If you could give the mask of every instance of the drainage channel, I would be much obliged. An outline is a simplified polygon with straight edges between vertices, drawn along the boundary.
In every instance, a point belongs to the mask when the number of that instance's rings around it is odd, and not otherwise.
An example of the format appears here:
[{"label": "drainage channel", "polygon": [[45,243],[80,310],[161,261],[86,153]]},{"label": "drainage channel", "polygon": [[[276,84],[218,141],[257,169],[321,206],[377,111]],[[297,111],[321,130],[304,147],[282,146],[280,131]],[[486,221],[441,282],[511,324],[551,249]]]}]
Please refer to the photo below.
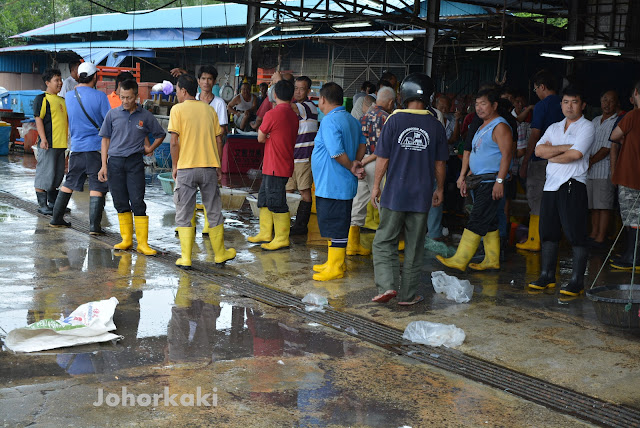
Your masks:
[{"label": "drainage channel", "polygon": [[[318,323],[361,339],[400,355],[402,355],[495,388],[500,389],[524,399],[568,415],[603,426],[618,427],[640,427],[640,410],[610,403],[524,374],[463,353],[454,349],[438,348],[416,344],[403,340],[401,331],[362,317],[344,313],[329,307],[323,312],[306,312],[300,298],[267,286],[259,284],[212,267],[210,263],[194,262],[190,275],[221,285],[240,295],[259,301],[271,306],[288,310],[310,321]],[[0,200],[13,206],[39,216],[36,204],[21,199],[4,191],[0,191]],[[89,230],[86,219],[71,216],[74,230],[87,234]],[[154,259],[165,264],[174,265],[177,255],[169,253],[159,254]],[[119,235],[109,235],[94,237],[109,246],[120,242]]]}]

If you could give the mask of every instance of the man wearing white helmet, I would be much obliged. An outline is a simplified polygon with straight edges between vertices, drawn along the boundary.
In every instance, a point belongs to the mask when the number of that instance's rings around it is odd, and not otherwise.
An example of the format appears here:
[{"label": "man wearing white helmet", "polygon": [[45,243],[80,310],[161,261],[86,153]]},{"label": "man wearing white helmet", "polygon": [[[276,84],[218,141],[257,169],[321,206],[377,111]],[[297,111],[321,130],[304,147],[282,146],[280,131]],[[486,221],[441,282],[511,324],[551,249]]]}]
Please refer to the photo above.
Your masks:
[{"label": "man wearing white helmet", "polygon": [[[428,213],[431,206],[439,206],[443,200],[443,184],[445,180],[445,166],[449,156],[447,140],[444,127],[429,109],[431,96],[434,90],[433,80],[424,73],[413,73],[405,78],[400,87],[400,95],[403,109],[398,109],[389,116],[383,128],[375,150],[377,156],[374,183],[371,195],[372,205],[380,207],[380,223],[373,242],[374,275],[378,293],[372,300],[381,304],[398,296],[399,305],[412,305],[424,299],[416,293],[419,283]],[[403,273],[400,280],[398,252],[398,240],[403,231],[405,246]],[[386,183],[383,193],[379,187],[386,172]],[[435,193],[428,192],[433,189],[434,177],[438,184]]]},{"label": "man wearing white helmet", "polygon": [[105,194],[108,190],[108,183],[99,181],[98,174],[102,166],[101,153],[100,155],[102,139],[99,134],[104,119],[111,107],[106,94],[95,89],[97,81],[97,68],[92,62],[83,62],[78,68],[78,85],[72,90],[66,93],[65,98],[68,115],[71,146],[68,172],[65,180],[56,199],[50,226],[55,227],[70,227],[71,223],[64,221],[64,214],[73,191],[83,191],[85,181],[89,178],[90,202],[90,234],[95,235],[105,234],[100,226],[105,202]]}]

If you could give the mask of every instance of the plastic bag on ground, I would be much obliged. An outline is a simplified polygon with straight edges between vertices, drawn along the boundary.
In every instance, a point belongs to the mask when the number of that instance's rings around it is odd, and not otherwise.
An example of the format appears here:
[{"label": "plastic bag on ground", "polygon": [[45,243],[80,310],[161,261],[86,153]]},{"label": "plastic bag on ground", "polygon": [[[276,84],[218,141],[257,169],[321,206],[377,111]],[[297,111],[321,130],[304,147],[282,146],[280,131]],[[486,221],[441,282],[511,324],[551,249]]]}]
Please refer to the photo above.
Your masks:
[{"label": "plastic bag on ground", "polygon": [[424,248],[429,251],[433,252],[446,258],[452,257],[455,254],[456,250],[455,248],[448,246],[443,242],[437,241],[427,237],[425,239]]},{"label": "plastic bag on ground", "polygon": [[326,297],[313,293],[308,293],[301,301],[306,304],[305,311],[309,312],[313,312],[315,311],[320,312],[324,312],[323,306],[328,305],[328,300]]},{"label": "plastic bag on ground", "polygon": [[116,329],[113,319],[116,306],[119,302],[114,296],[107,300],[90,302],[81,305],[68,316],[59,320],[45,319],[22,328],[15,329],[9,332],[5,340],[5,345],[10,349],[16,352],[32,352],[79,345],[109,341],[123,337],[109,332]]},{"label": "plastic bag on ground", "polygon": [[442,271],[431,272],[433,288],[438,293],[445,293],[447,300],[452,300],[458,303],[464,303],[469,302],[473,294],[473,287],[468,280],[461,280],[454,276],[447,275]]},{"label": "plastic bag on ground", "polygon": [[466,337],[464,331],[454,325],[447,325],[438,323],[434,323],[426,321],[414,321],[409,323],[403,334],[403,338],[412,342],[433,346],[457,347],[463,343]]}]

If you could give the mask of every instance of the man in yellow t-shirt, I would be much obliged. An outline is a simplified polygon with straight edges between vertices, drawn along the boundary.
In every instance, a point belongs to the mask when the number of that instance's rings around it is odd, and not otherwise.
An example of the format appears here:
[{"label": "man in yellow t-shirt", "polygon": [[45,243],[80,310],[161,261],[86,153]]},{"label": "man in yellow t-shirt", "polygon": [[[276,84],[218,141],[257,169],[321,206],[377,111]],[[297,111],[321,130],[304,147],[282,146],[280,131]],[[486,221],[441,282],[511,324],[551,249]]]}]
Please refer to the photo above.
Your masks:
[{"label": "man in yellow t-shirt", "polygon": [[209,235],[217,264],[222,264],[235,257],[236,251],[232,248],[225,250],[224,245],[222,205],[218,182],[221,176],[220,167],[220,154],[222,150],[222,132],[216,112],[210,105],[197,101],[195,97],[198,86],[196,79],[190,75],[184,74],[179,77],[176,87],[176,93],[179,103],[171,109],[168,130],[171,134],[171,155],[173,164],[172,174],[175,181],[174,192],[174,202],[176,206],[176,225],[180,240],[182,253],[175,265],[187,269],[191,268],[191,257],[192,247],[195,236],[195,228],[190,224],[196,204],[196,193],[199,188],[210,226]]},{"label": "man in yellow t-shirt", "polygon": [[53,207],[49,205],[47,201],[55,202],[59,187],[64,177],[65,161],[65,151],[67,147],[68,121],[65,99],[57,95],[62,87],[61,71],[57,69],[47,69],[43,74],[42,78],[46,86],[46,92],[37,96],[34,101],[34,107],[36,127],[40,138],[38,158],[34,183],[39,206],[38,212],[45,215],[52,215]]}]

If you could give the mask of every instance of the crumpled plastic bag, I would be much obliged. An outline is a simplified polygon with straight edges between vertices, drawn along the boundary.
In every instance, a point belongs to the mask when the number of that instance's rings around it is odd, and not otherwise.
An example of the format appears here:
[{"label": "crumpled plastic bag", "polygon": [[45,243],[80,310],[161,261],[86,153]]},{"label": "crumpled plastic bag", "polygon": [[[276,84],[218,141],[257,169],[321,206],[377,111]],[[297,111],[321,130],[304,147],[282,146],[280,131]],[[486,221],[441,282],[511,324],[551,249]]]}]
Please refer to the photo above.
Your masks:
[{"label": "crumpled plastic bag", "polygon": [[473,287],[468,280],[461,280],[454,276],[447,275],[442,271],[431,272],[433,288],[438,293],[445,293],[447,300],[452,300],[458,303],[464,303],[469,302],[473,294]]},{"label": "crumpled plastic bag", "polygon": [[172,83],[170,81],[164,80],[162,83],[162,91],[165,95],[169,95],[173,93],[174,91],[174,87]]},{"label": "crumpled plastic bag", "polygon": [[412,342],[433,346],[457,347],[463,343],[466,337],[464,331],[452,324],[448,325],[438,323],[434,323],[426,321],[414,321],[409,323],[404,332],[403,338]]},{"label": "crumpled plastic bag", "polygon": [[60,320],[45,319],[27,326],[10,331],[5,340],[5,345],[10,349],[16,352],[32,352],[79,345],[109,341],[123,337],[109,332],[116,329],[113,317],[118,301],[114,296],[109,299],[82,304],[67,317],[61,317]]},{"label": "crumpled plastic bag", "polygon": [[425,238],[424,248],[429,251],[433,252],[446,258],[452,257],[455,254],[456,250],[455,248],[448,246],[443,242],[436,241],[428,237]]},{"label": "crumpled plastic bag", "polygon": [[308,293],[301,301],[306,304],[305,311],[310,312],[324,312],[323,306],[328,305],[328,300],[326,297],[313,293]]}]

